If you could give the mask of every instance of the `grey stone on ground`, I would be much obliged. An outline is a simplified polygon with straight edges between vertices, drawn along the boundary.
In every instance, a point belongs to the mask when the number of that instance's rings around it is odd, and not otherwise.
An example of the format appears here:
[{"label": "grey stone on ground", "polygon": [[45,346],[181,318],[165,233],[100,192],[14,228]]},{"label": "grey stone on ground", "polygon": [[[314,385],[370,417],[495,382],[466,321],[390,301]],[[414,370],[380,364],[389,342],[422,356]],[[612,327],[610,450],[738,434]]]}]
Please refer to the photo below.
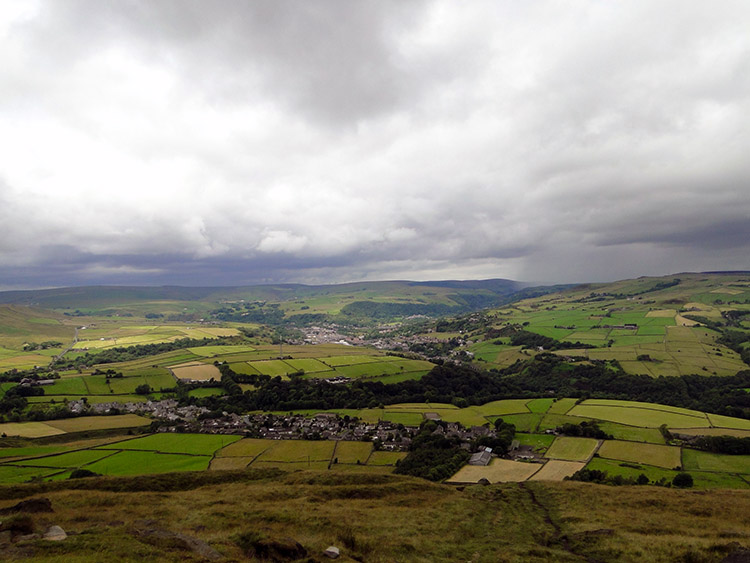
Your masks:
[{"label": "grey stone on ground", "polygon": [[334,546],[330,546],[322,553],[326,556],[332,559],[336,559],[340,556],[340,552],[338,548]]},{"label": "grey stone on ground", "polygon": [[181,549],[187,551],[191,551],[205,560],[214,561],[223,559],[223,555],[201,540],[187,535],[153,527],[147,527],[147,528],[136,530],[135,534],[138,539],[143,542],[158,547]]},{"label": "grey stone on ground", "polygon": [[60,526],[54,525],[48,528],[43,537],[45,540],[54,541],[61,541],[67,539],[67,534]]}]

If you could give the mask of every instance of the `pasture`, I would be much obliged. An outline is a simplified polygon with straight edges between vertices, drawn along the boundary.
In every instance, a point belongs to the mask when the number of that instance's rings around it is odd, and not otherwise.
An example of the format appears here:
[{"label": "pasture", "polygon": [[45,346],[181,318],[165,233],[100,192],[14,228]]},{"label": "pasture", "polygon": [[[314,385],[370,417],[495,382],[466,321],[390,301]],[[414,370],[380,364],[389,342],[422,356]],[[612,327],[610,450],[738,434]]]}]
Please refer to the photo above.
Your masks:
[{"label": "pasture", "polygon": [[561,436],[556,438],[546,453],[546,458],[570,461],[586,461],[593,455],[597,448],[598,444],[597,440],[589,438],[579,438],[573,437]]},{"label": "pasture", "polygon": [[231,435],[199,434],[159,433],[147,436],[119,442],[115,444],[105,445],[99,448],[104,449],[129,450],[145,450],[163,453],[176,453],[196,455],[211,455],[217,450],[238,441],[242,437]]},{"label": "pasture", "polygon": [[681,448],[663,445],[620,441],[616,440],[605,440],[597,452],[600,457],[605,458],[629,462],[640,463],[670,469],[681,466]]},{"label": "pasture", "polygon": [[219,381],[221,378],[221,374],[216,366],[209,364],[191,364],[189,365],[184,365],[176,366],[171,369],[177,379],[184,380],[207,381],[212,380]]}]

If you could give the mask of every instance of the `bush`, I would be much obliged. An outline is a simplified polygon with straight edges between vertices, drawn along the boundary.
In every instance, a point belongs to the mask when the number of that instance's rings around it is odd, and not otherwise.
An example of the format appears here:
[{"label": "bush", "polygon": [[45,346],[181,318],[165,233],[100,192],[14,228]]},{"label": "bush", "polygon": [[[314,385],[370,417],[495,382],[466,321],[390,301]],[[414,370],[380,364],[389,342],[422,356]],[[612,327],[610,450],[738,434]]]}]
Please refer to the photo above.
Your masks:
[{"label": "bush", "polygon": [[680,472],[673,478],[672,483],[673,487],[684,488],[688,488],[692,487],[694,483],[692,476],[688,473]]}]

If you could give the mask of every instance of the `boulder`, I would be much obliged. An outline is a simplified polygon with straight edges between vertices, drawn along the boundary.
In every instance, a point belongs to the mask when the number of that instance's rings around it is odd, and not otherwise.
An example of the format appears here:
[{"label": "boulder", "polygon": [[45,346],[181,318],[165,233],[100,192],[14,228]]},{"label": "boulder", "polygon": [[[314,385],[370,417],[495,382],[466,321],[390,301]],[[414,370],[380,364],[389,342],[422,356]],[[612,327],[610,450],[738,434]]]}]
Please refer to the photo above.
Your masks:
[{"label": "boulder", "polygon": [[337,559],[340,555],[340,549],[334,546],[329,546],[322,554],[332,559]]},{"label": "boulder", "polygon": [[181,549],[187,551],[191,551],[205,560],[214,561],[219,560],[223,558],[222,554],[215,550],[205,542],[197,538],[192,537],[185,534],[173,532],[158,528],[148,527],[136,531],[136,535],[139,540],[145,543],[159,547],[174,549]]},{"label": "boulder", "polygon": [[61,541],[67,539],[67,534],[60,526],[54,525],[50,526],[44,534],[43,539],[50,541]]}]

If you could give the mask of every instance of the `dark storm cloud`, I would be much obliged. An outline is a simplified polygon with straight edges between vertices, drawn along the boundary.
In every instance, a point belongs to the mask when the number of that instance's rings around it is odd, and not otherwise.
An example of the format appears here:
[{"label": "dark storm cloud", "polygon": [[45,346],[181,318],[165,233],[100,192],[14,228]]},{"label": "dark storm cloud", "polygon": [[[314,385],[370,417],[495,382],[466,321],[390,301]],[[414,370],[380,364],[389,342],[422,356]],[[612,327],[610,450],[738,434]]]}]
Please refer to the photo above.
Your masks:
[{"label": "dark storm cloud", "polygon": [[750,212],[750,38],[745,30],[750,8],[740,1],[709,5],[700,2],[554,3],[481,2],[463,5],[448,2],[132,1],[62,0],[0,5],[0,286],[127,283],[237,284],[264,281],[345,281],[362,279],[511,277],[540,281],[599,280],[683,270],[750,268]]}]

